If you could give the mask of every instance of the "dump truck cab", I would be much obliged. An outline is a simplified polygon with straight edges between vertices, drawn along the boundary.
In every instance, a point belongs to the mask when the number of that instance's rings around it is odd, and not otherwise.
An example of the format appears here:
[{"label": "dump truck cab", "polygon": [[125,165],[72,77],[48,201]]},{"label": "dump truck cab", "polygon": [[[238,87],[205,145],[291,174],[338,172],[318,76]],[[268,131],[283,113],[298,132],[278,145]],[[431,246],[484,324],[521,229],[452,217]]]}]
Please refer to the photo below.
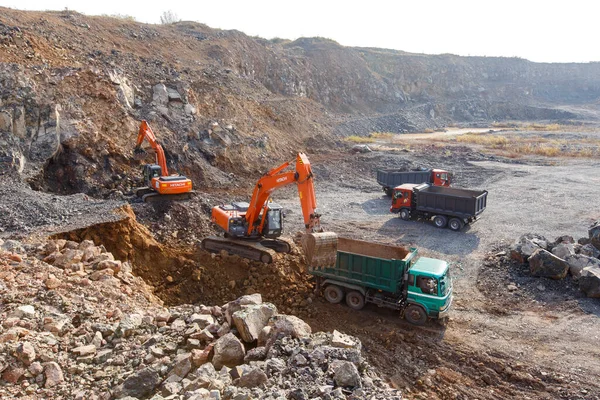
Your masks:
[{"label": "dump truck cab", "polygon": [[392,205],[390,209],[391,212],[397,212],[404,208],[409,209],[413,208],[414,187],[418,186],[418,184],[403,184],[394,188],[392,198]]},{"label": "dump truck cab", "polygon": [[442,319],[448,315],[452,300],[452,281],[449,272],[449,267],[446,261],[424,257],[420,257],[411,267],[408,272],[407,287],[407,301],[409,305],[404,312],[413,314],[407,319],[412,320],[428,319],[427,317]]},{"label": "dump truck cab", "polygon": [[433,169],[432,172],[432,182],[434,186],[450,186],[451,181],[451,177],[448,171],[440,169]]}]

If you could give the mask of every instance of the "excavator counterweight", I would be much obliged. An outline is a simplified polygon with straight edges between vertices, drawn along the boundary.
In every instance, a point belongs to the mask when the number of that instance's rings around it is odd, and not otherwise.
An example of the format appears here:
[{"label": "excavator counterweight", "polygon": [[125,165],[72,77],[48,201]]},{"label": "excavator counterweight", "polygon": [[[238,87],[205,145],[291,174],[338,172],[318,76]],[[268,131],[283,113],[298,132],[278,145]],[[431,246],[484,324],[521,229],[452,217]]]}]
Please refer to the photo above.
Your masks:
[{"label": "excavator counterweight", "polygon": [[274,253],[288,252],[292,249],[288,242],[279,238],[283,231],[282,207],[270,200],[271,193],[281,187],[293,184],[297,185],[306,230],[308,253],[313,260],[335,260],[337,235],[331,232],[324,233],[320,223],[320,215],[317,210],[312,171],[309,161],[305,154],[299,152],[296,158],[294,171],[284,171],[294,163],[287,162],[271,170],[262,176],[256,184],[250,202],[239,202],[213,207],[210,219],[225,233],[225,238],[213,236],[204,239],[201,245],[203,249],[213,252],[225,251],[246,258],[268,263],[272,262]]}]

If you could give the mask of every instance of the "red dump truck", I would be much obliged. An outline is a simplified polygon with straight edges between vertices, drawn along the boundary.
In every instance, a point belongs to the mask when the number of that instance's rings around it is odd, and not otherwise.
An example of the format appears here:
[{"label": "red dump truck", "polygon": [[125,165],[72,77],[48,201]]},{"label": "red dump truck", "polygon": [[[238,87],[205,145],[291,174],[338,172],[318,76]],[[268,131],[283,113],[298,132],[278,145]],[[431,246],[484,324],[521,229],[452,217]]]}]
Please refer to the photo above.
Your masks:
[{"label": "red dump truck", "polygon": [[486,207],[488,192],[484,190],[480,191],[436,186],[425,184],[404,184],[393,189],[391,212],[398,213],[403,220],[408,220],[416,218],[432,219],[435,226],[441,228],[448,226],[451,230],[458,231],[468,224],[476,220]]}]

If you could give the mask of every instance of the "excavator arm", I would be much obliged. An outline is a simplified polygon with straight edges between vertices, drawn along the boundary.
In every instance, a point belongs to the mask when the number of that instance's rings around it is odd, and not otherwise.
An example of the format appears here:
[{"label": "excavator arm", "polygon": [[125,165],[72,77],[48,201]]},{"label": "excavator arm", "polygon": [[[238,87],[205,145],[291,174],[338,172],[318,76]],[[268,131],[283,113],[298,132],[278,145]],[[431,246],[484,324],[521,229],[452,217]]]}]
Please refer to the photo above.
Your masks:
[{"label": "excavator arm", "polygon": [[[261,177],[255,186],[246,216],[248,224],[248,236],[256,232],[262,232],[266,219],[269,198],[272,192],[279,188],[293,183],[297,184],[305,225],[307,232],[312,232],[321,231],[320,224],[320,215],[315,211],[317,207],[312,172],[309,160],[304,153],[298,153],[295,163],[295,172],[281,172],[293,164],[291,162],[287,162],[271,170]],[[262,210],[262,218],[258,218]]]},{"label": "excavator arm", "polygon": [[158,142],[152,130],[146,120],[142,120],[139,130],[134,151],[137,155],[139,152],[143,152],[141,146],[145,138],[147,140],[151,147],[155,152],[156,156],[156,162],[161,168],[161,176],[167,176],[169,175],[167,167],[165,154],[163,148]]}]

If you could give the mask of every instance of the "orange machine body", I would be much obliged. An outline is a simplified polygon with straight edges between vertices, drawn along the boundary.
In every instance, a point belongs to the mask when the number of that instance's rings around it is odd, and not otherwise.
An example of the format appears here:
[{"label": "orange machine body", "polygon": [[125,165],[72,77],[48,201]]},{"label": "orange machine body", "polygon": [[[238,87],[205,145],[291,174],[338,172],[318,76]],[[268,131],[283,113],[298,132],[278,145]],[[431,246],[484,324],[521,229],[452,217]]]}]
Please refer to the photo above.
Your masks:
[{"label": "orange machine body", "polygon": [[156,156],[156,164],[148,164],[144,166],[144,180],[147,187],[162,195],[184,194],[192,191],[193,187],[192,182],[189,178],[181,175],[169,175],[164,150],[157,140],[152,130],[147,122],[143,120],[140,126],[136,142],[135,153],[143,152],[141,146],[144,140],[147,140],[151,147],[154,151]]},{"label": "orange machine body", "polygon": [[255,186],[252,197],[249,203],[241,202],[213,207],[212,212],[212,221],[228,234],[235,237],[263,237],[274,238],[280,236],[282,232],[282,219],[281,215],[282,207],[269,200],[273,191],[281,187],[291,184],[297,184],[306,230],[312,232],[320,231],[320,216],[317,212],[317,207],[313,181],[313,175],[309,161],[304,153],[298,153],[295,162],[295,171],[283,171],[293,163],[287,162],[271,170],[262,176]]}]

